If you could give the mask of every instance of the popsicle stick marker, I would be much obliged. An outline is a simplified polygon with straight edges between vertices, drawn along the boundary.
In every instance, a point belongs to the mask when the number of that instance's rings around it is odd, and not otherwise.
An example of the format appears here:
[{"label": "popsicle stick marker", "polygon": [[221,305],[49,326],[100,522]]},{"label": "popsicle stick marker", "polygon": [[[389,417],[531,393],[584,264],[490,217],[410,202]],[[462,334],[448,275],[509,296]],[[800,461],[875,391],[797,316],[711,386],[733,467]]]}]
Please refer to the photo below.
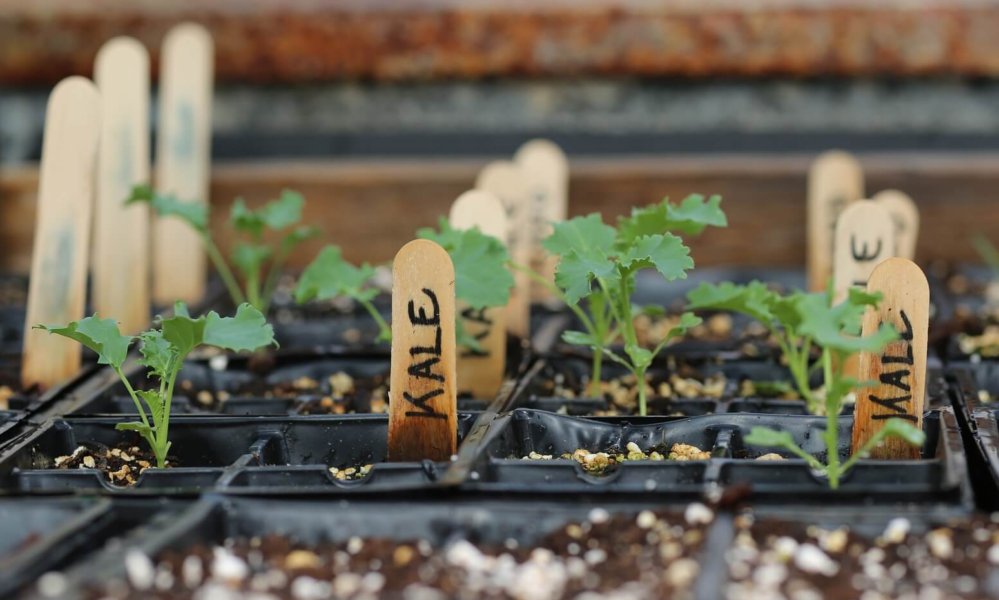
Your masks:
[{"label": "popsicle stick marker", "polygon": [[[477,340],[480,349],[460,348],[457,360],[457,381],[459,390],[471,392],[474,397],[490,399],[494,397],[502,384],[505,372],[506,340],[505,309],[501,307],[477,309],[459,303],[457,310],[465,332]],[[477,228],[483,233],[504,242],[508,232],[506,212],[501,202],[493,195],[481,190],[474,190],[463,193],[453,204],[448,218],[455,229],[468,229]]]},{"label": "popsicle stick marker", "polygon": [[[552,223],[567,219],[568,205],[569,166],[566,156],[558,146],[549,140],[541,139],[534,139],[521,146],[515,154],[514,161],[524,169],[529,186],[531,225],[532,265],[538,273],[553,281],[558,257],[549,257],[544,251],[540,243],[552,232]],[[535,284],[532,288],[532,299],[539,301],[550,301],[553,297],[548,289]]]},{"label": "popsicle stick marker", "polygon": [[[527,176],[520,166],[510,161],[495,161],[487,165],[480,172],[475,185],[476,189],[485,191],[497,197],[503,204],[507,215],[508,233],[506,240],[508,251],[512,261],[520,265],[531,266],[534,253],[532,245],[530,202],[530,188]],[[514,284],[505,313],[505,321],[509,332],[526,340],[530,335],[530,322],[531,280],[527,275],[519,271],[514,271]]]},{"label": "popsicle stick marker", "polygon": [[[179,25],[168,31],[163,44],[160,71],[160,97],[155,186],[160,193],[173,194],[182,201],[207,202],[209,178],[211,113],[213,70],[213,44],[210,34],[202,26],[188,23]],[[207,263],[205,253],[197,233],[176,218],[164,217],[156,219],[154,227],[153,266],[153,300],[160,305],[172,304],[176,300],[199,301],[204,295]]]},{"label": "popsicle stick marker", "polygon": [[149,276],[149,211],[145,204],[125,206],[124,202],[134,185],[149,182],[149,57],[145,48],[133,38],[119,37],[106,42],[98,53],[95,64],[95,82],[101,94],[101,131],[97,167],[93,257],[93,304],[97,314],[117,320],[123,333],[134,334],[145,329],[150,319]]},{"label": "popsicle stick marker", "polygon": [[851,204],[864,196],[863,172],[859,163],[852,155],[841,151],[830,151],[819,156],[811,165],[808,175],[807,210],[807,273],[809,291],[820,291],[825,289],[833,269],[834,233],[839,214]]},{"label": "popsicle stick marker", "polygon": [[873,197],[874,201],[886,207],[890,213],[894,227],[895,239],[895,255],[899,257],[914,261],[920,222],[918,209],[912,199],[901,191],[891,189],[881,191]]},{"label": "popsicle stick marker", "polygon": [[94,174],[100,130],[101,107],[98,91],[90,80],[80,77],[71,77],[60,81],[48,99],[41,161],[37,213],[25,329],[22,369],[22,383],[26,389],[35,386],[46,389],[77,374],[81,363],[80,345],[70,340],[30,328],[37,324],[64,324],[84,317],[86,279],[94,189]]},{"label": "popsicle stick marker", "polygon": [[[891,323],[900,334],[900,339],[890,343],[880,354],[864,353],[860,355],[859,379],[876,383],[873,387],[858,390],[851,449],[855,452],[883,427],[887,419],[898,418],[908,421],[918,428],[922,428],[926,371],[929,307],[929,288],[926,277],[914,262],[901,258],[889,258],[880,264],[871,275],[867,287],[868,292],[882,292],[883,298],[877,310],[868,309],[863,322],[863,335],[870,335],[879,329],[882,323]],[[871,457],[885,459],[918,459],[921,450],[899,439],[889,438],[872,452]]]},{"label": "popsicle stick marker", "polygon": [[450,257],[442,247],[428,240],[414,240],[403,246],[395,256],[393,266],[392,335],[388,437],[388,459],[392,461],[448,460],[457,449],[457,421],[455,315],[455,274]]},{"label": "popsicle stick marker", "polygon": [[853,204],[841,213],[836,225],[835,235],[833,280],[834,292],[834,302],[840,302],[845,298],[850,287],[865,288],[869,277],[880,262],[894,255],[895,244],[894,235],[894,226],[889,212],[883,205],[870,201],[861,201]]}]

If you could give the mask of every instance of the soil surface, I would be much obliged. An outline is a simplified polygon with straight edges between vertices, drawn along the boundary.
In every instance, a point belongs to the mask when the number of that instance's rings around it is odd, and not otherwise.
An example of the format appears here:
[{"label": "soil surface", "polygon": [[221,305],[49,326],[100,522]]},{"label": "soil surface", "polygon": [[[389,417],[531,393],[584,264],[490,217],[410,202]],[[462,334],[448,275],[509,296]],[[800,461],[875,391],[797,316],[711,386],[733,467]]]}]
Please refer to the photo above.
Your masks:
[{"label": "soil surface", "polygon": [[845,527],[829,529],[769,519],[755,521],[750,514],[736,518],[737,534],[735,542],[726,553],[731,581],[726,592],[727,599],[736,600],[763,598],[834,598],[838,599],[901,598],[995,598],[999,593],[999,526],[994,522],[981,519],[937,526],[919,534],[905,517],[892,520],[880,535],[873,539],[859,535]]},{"label": "soil surface", "polygon": [[296,599],[357,598],[483,598],[533,600],[565,598],[688,598],[700,569],[698,554],[705,537],[705,528],[714,516],[711,510],[700,504],[689,507],[683,515],[648,512],[614,516],[602,509],[594,509],[585,521],[571,523],[543,537],[536,544],[522,545],[511,539],[502,545],[477,545],[463,538],[435,548],[428,540],[351,539],[343,543],[306,545],[281,536],[228,539],[216,546],[198,544],[182,552],[166,551],[154,562],[136,550],[126,558],[127,579],[108,581],[101,589],[88,591],[91,598],[237,598],[254,592],[268,598]]},{"label": "soil surface", "polygon": [[[156,466],[156,461],[152,453],[135,445],[121,444],[112,448],[94,443],[78,446],[72,454],[57,457],[54,462],[55,469],[96,469],[104,472],[110,483],[120,486],[134,486],[142,472],[149,468]],[[166,468],[176,463],[168,457]]]},{"label": "soil surface", "polygon": [[360,413],[386,413],[387,409],[388,372],[369,377],[354,377],[340,370],[321,380],[306,376],[270,384],[262,378],[229,390],[198,389],[196,382],[188,380],[179,381],[178,390],[190,396],[196,406],[209,411],[220,411],[225,403],[233,397],[286,398],[295,400],[290,410],[295,414],[337,414]]}]

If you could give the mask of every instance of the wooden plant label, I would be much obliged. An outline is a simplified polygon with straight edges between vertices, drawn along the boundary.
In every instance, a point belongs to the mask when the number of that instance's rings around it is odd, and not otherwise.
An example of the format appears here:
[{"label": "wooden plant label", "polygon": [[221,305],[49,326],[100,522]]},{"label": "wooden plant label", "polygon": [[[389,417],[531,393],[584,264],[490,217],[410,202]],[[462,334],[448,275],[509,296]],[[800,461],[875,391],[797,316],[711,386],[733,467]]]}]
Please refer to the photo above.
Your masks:
[{"label": "wooden plant label", "polygon": [[[187,23],[176,26],[168,32],[163,44],[160,72],[159,132],[156,159],[155,186],[158,192],[175,195],[182,201],[207,202],[209,189],[210,142],[213,69],[213,42],[207,30],[199,25]],[[177,300],[192,302],[201,300],[204,294],[206,274],[206,256],[200,238],[188,225],[173,217],[166,217],[155,220],[153,256],[153,299],[159,305],[170,305]]]},{"label": "wooden plant label", "polygon": [[910,260],[914,259],[919,230],[919,212],[911,197],[900,191],[891,189],[882,191],[875,195],[872,199],[887,208],[891,216],[894,227],[895,241],[895,255]]},{"label": "wooden plant label", "polygon": [[[863,320],[863,335],[870,335],[879,329],[882,323],[891,323],[900,334],[900,339],[890,343],[880,354],[862,353],[859,360],[859,380],[875,382],[873,386],[858,391],[852,440],[852,446],[854,453],[881,428],[888,418],[902,418],[921,428],[924,403],[928,333],[929,289],[926,277],[916,264],[904,258],[889,258],[880,264],[871,275],[867,287],[869,292],[882,292],[883,298],[877,310],[869,309]],[[886,459],[919,459],[920,449],[892,437],[871,452],[872,457]]]},{"label": "wooden plant label", "polygon": [[838,303],[845,298],[851,286],[866,287],[869,276],[880,262],[894,255],[894,227],[888,210],[881,204],[866,200],[853,204],[841,213],[836,226],[835,234],[833,284],[834,288],[834,302]]},{"label": "wooden plant label", "polygon": [[92,301],[97,314],[117,320],[123,333],[134,334],[145,329],[150,319],[149,278],[149,211],[145,204],[123,205],[134,185],[149,183],[149,58],[146,50],[136,39],[119,37],[106,42],[97,55],[94,72],[95,83],[100,92],[102,118],[96,182],[96,204],[94,217],[93,272]]},{"label": "wooden plant label", "polygon": [[[560,148],[551,141],[543,139],[534,139],[520,147],[514,157],[514,161],[525,170],[529,187],[533,264],[535,270],[550,280],[553,280],[558,258],[548,256],[540,244],[552,231],[552,223],[565,220],[568,212],[568,197],[569,167],[567,158]],[[545,287],[534,285],[532,289],[532,299],[539,301],[547,301],[551,299],[551,294]]]},{"label": "wooden plant label", "polygon": [[70,77],[61,81],[53,90],[48,100],[40,169],[37,212],[25,328],[21,383],[27,388],[37,385],[44,389],[57,384],[77,374],[81,363],[81,346],[76,342],[32,328],[36,324],[65,324],[83,317],[84,313],[92,207],[94,196],[94,174],[100,130],[101,107],[99,93],[90,80],[80,77]]},{"label": "wooden plant label", "polygon": [[455,275],[450,257],[442,247],[428,240],[414,240],[403,246],[396,255],[393,264],[392,335],[388,439],[388,459],[392,461],[448,460],[457,449],[457,418],[455,326]]},{"label": "wooden plant label", "polygon": [[[471,392],[475,398],[493,399],[503,382],[505,371],[506,343],[505,308],[501,307],[477,309],[459,303],[458,312],[465,332],[474,337],[481,347],[477,350],[461,347],[457,362],[458,390]],[[452,205],[449,218],[452,226],[458,229],[470,229],[476,227],[483,233],[504,242],[508,233],[507,218],[503,204],[493,195],[480,189],[463,193]]]},{"label": "wooden plant label", "polygon": [[834,233],[838,216],[846,207],[864,196],[863,174],[859,162],[850,154],[840,151],[831,151],[821,155],[811,165],[808,176],[807,213],[807,265],[808,287],[811,292],[825,290],[833,268],[833,253]]},{"label": "wooden plant label", "polygon": [[[508,251],[513,262],[522,265],[531,266],[534,254],[531,230],[530,195],[530,186],[523,168],[511,161],[496,161],[489,164],[480,172],[475,185],[476,189],[491,193],[502,202],[507,214],[508,234],[506,240]],[[526,274],[514,270],[514,285],[505,313],[507,330],[523,339],[528,339],[530,335],[530,310],[532,282]]]}]

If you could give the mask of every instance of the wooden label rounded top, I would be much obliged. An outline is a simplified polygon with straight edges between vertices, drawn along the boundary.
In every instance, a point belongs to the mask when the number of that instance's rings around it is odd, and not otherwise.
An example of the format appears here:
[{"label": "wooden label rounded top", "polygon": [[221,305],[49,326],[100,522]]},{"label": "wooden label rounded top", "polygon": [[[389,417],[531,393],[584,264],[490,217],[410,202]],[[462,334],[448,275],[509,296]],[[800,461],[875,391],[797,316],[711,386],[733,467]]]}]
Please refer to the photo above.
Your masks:
[{"label": "wooden label rounded top", "polygon": [[919,227],[919,214],[918,209],[912,199],[906,194],[898,190],[890,189],[879,192],[873,197],[874,201],[879,203],[887,208],[891,216],[894,227],[896,250],[896,256],[913,260],[918,239]]},{"label": "wooden label rounded top", "polygon": [[388,456],[391,461],[446,460],[457,450],[455,314],[455,274],[450,257],[442,247],[430,240],[415,240],[408,243],[396,254],[393,265],[392,316],[392,337],[388,442]]},{"label": "wooden label rounded top", "polygon": [[837,222],[835,235],[833,271],[834,279],[834,298],[837,303],[844,297],[851,286],[866,287],[869,275],[880,262],[894,255],[894,228],[890,214],[884,206],[871,201],[862,201],[852,204],[841,213]]}]

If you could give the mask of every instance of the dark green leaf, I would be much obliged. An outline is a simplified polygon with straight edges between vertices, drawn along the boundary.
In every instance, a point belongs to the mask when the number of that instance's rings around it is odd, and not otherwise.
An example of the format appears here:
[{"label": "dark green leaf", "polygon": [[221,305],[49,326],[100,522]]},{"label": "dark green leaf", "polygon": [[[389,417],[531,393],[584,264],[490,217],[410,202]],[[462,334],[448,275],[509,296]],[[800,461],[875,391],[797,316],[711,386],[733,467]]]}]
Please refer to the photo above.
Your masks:
[{"label": "dark green leaf", "polygon": [[141,202],[147,202],[159,216],[171,216],[176,217],[187,223],[196,230],[203,233],[207,231],[208,223],[208,208],[206,204],[199,202],[187,202],[179,200],[174,195],[156,194],[148,185],[134,187],[131,194],[125,201],[125,205]]},{"label": "dark green leaf", "polygon": [[[591,293],[593,277],[599,277],[605,280],[612,279],[616,280],[617,272],[615,265],[609,258],[599,261],[582,257],[573,251],[562,255],[556,269],[555,283],[562,290],[567,302],[574,304]],[[612,285],[609,281],[607,285]]]},{"label": "dark green leaf", "polygon": [[599,214],[595,213],[582,217],[576,217],[572,219],[554,224],[552,233],[541,243],[548,252],[561,256],[573,251],[580,256],[600,260],[612,253],[614,248],[615,232],[614,228],[604,223]]},{"label": "dark green leaf", "polygon": [[636,270],[647,268],[654,268],[668,281],[686,278],[686,271],[693,268],[694,264],[689,252],[689,248],[685,246],[680,238],[669,233],[637,237],[620,258],[620,263],[625,269]]},{"label": "dark green leaf", "polygon": [[341,296],[345,296],[359,300],[369,301],[377,295],[377,290],[367,286],[374,273],[374,268],[365,263],[360,267],[356,267],[343,259],[340,247],[331,245],[323,248],[314,260],[303,272],[295,291],[296,302],[301,303],[314,299],[327,300]]},{"label": "dark green leaf", "polygon": [[505,305],[508,301],[510,289],[515,281],[506,266],[509,256],[503,243],[492,237],[484,234],[476,228],[465,230],[454,230],[447,220],[442,218],[440,222],[440,231],[423,229],[418,232],[419,237],[433,241],[441,245],[450,255],[455,271],[455,297],[475,309]]},{"label": "dark green leaf", "polygon": [[142,357],[139,362],[150,369],[152,373],[162,380],[167,378],[173,366],[173,347],[163,336],[162,330],[151,330],[138,335],[140,342],[140,353]]},{"label": "dark green leaf", "polygon": [[232,257],[233,262],[242,274],[247,278],[259,275],[264,264],[271,255],[271,249],[268,245],[243,243],[236,244]]},{"label": "dark green leaf", "polygon": [[209,345],[234,351],[251,351],[269,345],[275,344],[272,326],[268,324],[263,314],[256,308],[244,302],[238,307],[234,317],[222,317],[212,310],[205,319],[203,334],[203,343]]},{"label": "dark green leaf", "polygon": [[599,349],[601,345],[601,342],[594,339],[590,334],[579,331],[569,330],[562,333],[562,340],[569,344],[589,347],[595,349]]},{"label": "dark green leaf", "polygon": [[291,226],[300,221],[304,200],[301,194],[290,190],[284,190],[278,199],[270,201],[260,208],[256,210],[249,209],[242,198],[237,198],[232,207],[230,215],[230,221],[234,227],[257,238],[261,236],[265,228],[277,231]]},{"label": "dark green leaf", "polygon": [[34,329],[41,329],[51,333],[72,339],[91,349],[98,354],[100,364],[110,365],[116,369],[120,369],[125,360],[132,337],[121,334],[117,324],[113,319],[100,319],[95,315],[61,326],[34,325]]},{"label": "dark green leaf", "polygon": [[720,207],[721,197],[712,195],[706,202],[703,196],[695,194],[687,197],[677,206],[670,204],[668,198],[659,203],[640,208],[634,208],[630,216],[620,218],[618,224],[618,241],[626,243],[642,236],[676,232],[689,235],[700,234],[706,226],[727,226],[727,219]]},{"label": "dark green leaf", "polygon": [[759,281],[753,281],[746,285],[737,285],[730,282],[724,282],[720,284],[703,283],[687,294],[690,309],[704,309],[730,311],[747,315],[770,327],[776,318],[770,309],[778,296]]}]

